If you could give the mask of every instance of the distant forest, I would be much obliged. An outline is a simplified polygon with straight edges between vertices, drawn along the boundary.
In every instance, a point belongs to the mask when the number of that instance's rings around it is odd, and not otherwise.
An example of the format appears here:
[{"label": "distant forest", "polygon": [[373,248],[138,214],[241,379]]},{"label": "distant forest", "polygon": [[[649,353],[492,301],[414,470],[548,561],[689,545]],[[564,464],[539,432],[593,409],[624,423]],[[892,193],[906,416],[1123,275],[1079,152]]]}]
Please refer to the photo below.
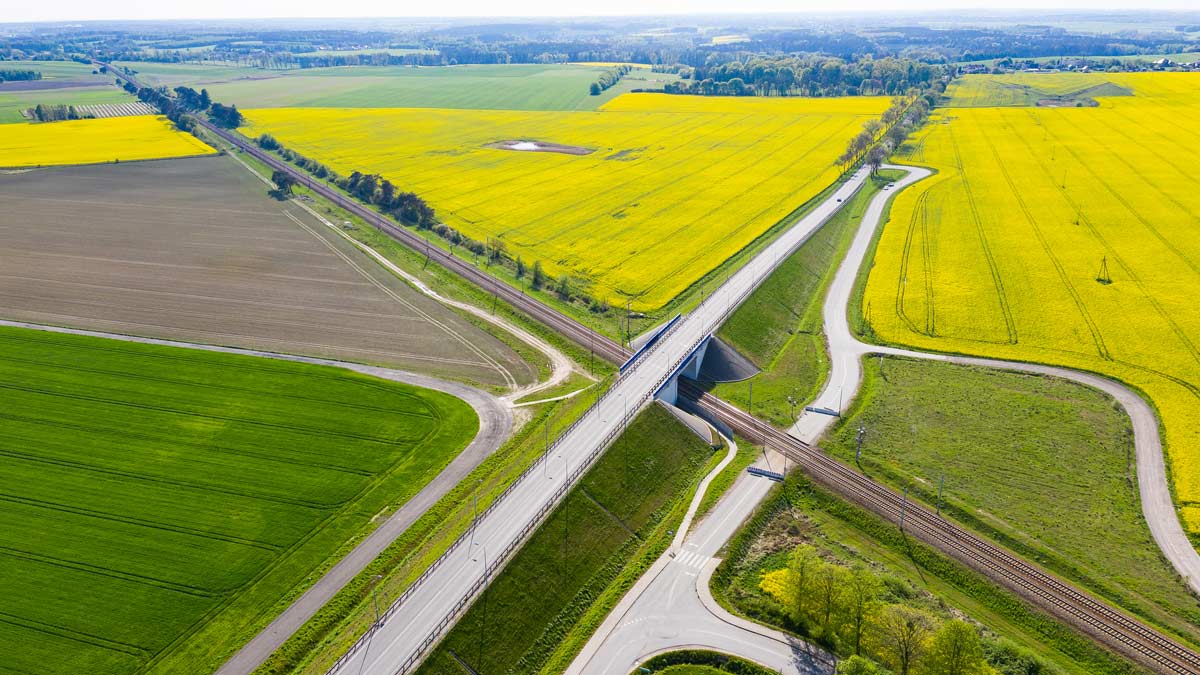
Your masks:
[{"label": "distant forest", "polygon": [[[203,24],[165,21],[122,27],[119,21],[105,24],[48,25],[0,37],[0,61],[33,59],[220,63],[272,69],[287,69],[338,66],[425,66],[467,64],[541,64],[575,62],[634,63],[665,67],[684,66],[697,72],[692,83],[741,81],[755,91],[778,90],[778,85],[752,75],[727,74],[754,59],[839,59],[846,64],[880,63],[888,59],[932,65],[1008,57],[1018,59],[1057,56],[1109,57],[1154,54],[1172,54],[1200,50],[1192,21],[1181,21],[1174,31],[1115,27],[1109,32],[1087,32],[1036,23],[1043,17],[1032,15],[1009,26],[946,27],[913,19],[896,18],[866,27],[847,22],[816,26],[802,19],[782,17],[769,19],[684,17],[665,19],[597,19],[585,21],[474,23],[464,20],[417,25],[397,21],[362,24],[356,29],[330,29],[327,23],[277,21],[278,27],[265,28],[263,22]],[[878,90],[870,80],[899,81],[890,75],[848,74],[846,88]],[[790,67],[800,81],[805,63],[777,67]],[[923,73],[905,74],[910,81],[920,81]]]}]

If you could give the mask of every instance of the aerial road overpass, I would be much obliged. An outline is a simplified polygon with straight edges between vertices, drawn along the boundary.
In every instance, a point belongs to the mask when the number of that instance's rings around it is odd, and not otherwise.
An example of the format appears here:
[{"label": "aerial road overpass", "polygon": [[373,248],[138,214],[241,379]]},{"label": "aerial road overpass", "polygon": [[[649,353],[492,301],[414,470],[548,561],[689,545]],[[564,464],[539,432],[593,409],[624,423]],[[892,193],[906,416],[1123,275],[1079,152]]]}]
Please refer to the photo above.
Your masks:
[{"label": "aerial road overpass", "polygon": [[771,245],[734,274],[688,315],[673,324],[655,343],[625,368],[617,380],[478,520],[384,615],[383,619],[329,671],[337,675],[392,675],[411,671],[528,536],[638,412],[689,363],[694,353],[757,286],[866,182],[869,173],[864,169],[850,176],[835,192]]},{"label": "aerial road overpass", "polygon": [[[675,376],[742,300],[866,182],[866,172],[860,170],[837,188],[836,192],[738,271],[688,316],[680,320],[624,369],[615,385],[488,509],[477,524],[426,571],[330,672],[397,675],[411,671],[529,534],[636,413],[661,390],[685,395],[700,409],[754,443],[767,443],[800,464],[807,473],[837,494],[895,522],[906,507],[911,517],[907,531],[1108,647],[1160,673],[1200,673],[1200,655],[1170,637],[1013,554],[936,515],[791,436],[684,382],[675,387]],[[250,140],[196,117],[198,125],[274,169],[284,171],[325,198],[449,269],[607,360],[619,365],[631,356],[626,348],[439,248],[428,249],[422,238],[255,146]],[[110,72],[138,86],[137,80],[110,66]]]}]

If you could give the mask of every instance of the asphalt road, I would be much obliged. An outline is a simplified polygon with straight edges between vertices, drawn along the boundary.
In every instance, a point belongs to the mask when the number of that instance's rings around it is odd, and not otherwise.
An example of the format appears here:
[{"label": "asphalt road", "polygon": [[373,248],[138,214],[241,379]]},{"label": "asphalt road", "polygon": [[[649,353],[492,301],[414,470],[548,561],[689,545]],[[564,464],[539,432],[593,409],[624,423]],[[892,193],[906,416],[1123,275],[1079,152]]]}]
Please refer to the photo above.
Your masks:
[{"label": "asphalt road", "polygon": [[[885,193],[873,199],[853,243],[835,278],[826,301],[823,318],[832,364],[830,383],[814,405],[838,409],[839,404],[847,406],[857,392],[862,374],[862,358],[868,354],[883,354],[1048,375],[1069,380],[1101,390],[1114,398],[1130,417],[1134,431],[1138,484],[1143,514],[1153,537],[1163,554],[1196,594],[1200,594],[1200,556],[1184,532],[1173,503],[1167,478],[1158,420],[1151,406],[1133,390],[1116,381],[1095,374],[1047,365],[923,352],[863,343],[854,336],[848,323],[846,310],[857,272],[862,265],[889,195]],[[812,439],[812,431],[827,420],[827,416],[805,413],[788,433],[802,440]],[[909,176],[897,184],[893,191],[930,174],[925,168],[889,167],[910,171]]]},{"label": "asphalt road", "polygon": [[[712,601],[708,586],[716,555],[769,492],[769,482],[743,474],[694,532],[688,536],[678,554],[674,548],[662,557],[625,596],[568,669],[567,675],[624,675],[649,658],[661,652],[700,647],[740,656],[785,673],[832,672],[829,660],[803,642],[732,615]],[[829,289],[822,314],[831,357],[831,375],[812,405],[839,411],[854,399],[861,383],[863,356],[879,353],[1052,375],[1097,388],[1113,396],[1133,419],[1140,491],[1144,514],[1157,543],[1174,566],[1199,593],[1200,558],[1184,534],[1175,512],[1166,480],[1156,418],[1146,402],[1125,386],[1103,377],[1049,366],[919,352],[862,343],[851,332],[846,311],[856,278],[892,193],[928,176],[930,171],[913,167],[887,167],[909,171],[909,175],[870,202],[860,228]],[[813,444],[837,418],[806,411],[788,433],[800,440]],[[767,469],[780,470],[778,455]]]},{"label": "asphalt road", "polygon": [[473,441],[418,493],[412,497],[336,564],[299,598],[221,667],[218,673],[225,675],[251,672],[314,614],[346,584],[373,560],[434,504],[507,440],[512,426],[512,409],[506,402],[479,389],[415,373],[354,363],[262,351],[140,337],[3,320],[0,325],[54,332],[265,358],[336,367],[389,380],[439,391],[452,395],[468,403],[479,417],[479,430]]},{"label": "asphalt road", "polygon": [[[656,654],[680,649],[697,648],[737,655],[768,667],[785,675],[827,675],[834,671],[835,659],[823,650],[804,641],[732,615],[719,606],[709,592],[710,576],[720,560],[716,557],[722,546],[749,518],[774,485],[770,480],[743,473],[697,528],[663,555],[621,600],[566,671],[564,675],[625,675]],[[755,465],[779,471],[783,459],[772,452],[768,458],[760,459]],[[686,522],[680,534],[687,532]]]},{"label": "asphalt road", "polygon": [[620,431],[624,419],[632,417],[645,405],[681,360],[722,323],[731,311],[794,250],[865,183],[867,172],[859,171],[837,191],[737,272],[635,362],[604,396],[552,445],[549,452],[480,519],[470,540],[455,547],[389,611],[376,630],[370,632],[331,672],[343,675],[363,673],[390,675],[413,667],[542,518],[558,502],[570,483],[578,478]]}]

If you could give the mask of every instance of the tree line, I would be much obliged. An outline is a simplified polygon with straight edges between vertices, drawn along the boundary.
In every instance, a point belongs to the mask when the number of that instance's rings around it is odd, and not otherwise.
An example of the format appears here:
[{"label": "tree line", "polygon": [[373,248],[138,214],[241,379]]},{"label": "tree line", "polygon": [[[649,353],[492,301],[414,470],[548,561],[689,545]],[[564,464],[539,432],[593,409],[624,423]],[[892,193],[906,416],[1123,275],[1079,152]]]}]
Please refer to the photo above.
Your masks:
[{"label": "tree line", "polygon": [[835,161],[843,173],[864,160],[874,174],[894,151],[901,146],[910,134],[926,121],[933,104],[944,89],[944,83],[939,81],[922,91],[915,91],[905,96],[895,97],[879,119],[872,119],[865,122],[862,130],[849,141],[845,150]]},{"label": "tree line", "polygon": [[138,88],[126,80],[122,86],[125,90],[135,94],[140,100],[156,107],[182,131],[191,132],[195,129],[195,122],[189,115],[193,113],[206,113],[213,123],[226,128],[236,128],[244,122],[244,118],[235,105],[227,106],[212,101],[207,89],[202,89],[198,92],[190,87],[180,86],[170,90],[165,87],[144,87]]},{"label": "tree line", "polygon": [[0,83],[7,81],[34,81],[42,79],[42,73],[38,71],[28,70],[20,70],[0,69]]},{"label": "tree line", "polygon": [[51,122],[71,120],[76,120],[93,117],[91,115],[79,113],[75,106],[71,105],[60,105],[37,104],[33,109],[34,116],[38,121],[45,122]]},{"label": "tree line", "polygon": [[677,72],[682,79],[664,86],[665,93],[709,95],[845,96],[866,95],[900,95],[914,88],[924,88],[948,75],[947,67],[912,60],[888,57],[879,59],[865,58],[852,61],[818,56],[792,56],[756,57],[720,62],[715,59],[709,64],[691,67],[680,65],[654,67],[657,72]]},{"label": "tree line", "polygon": [[590,95],[598,95],[616,84],[620,79],[631,71],[631,66],[627,65],[622,65],[617,67],[608,69],[602,72],[598,79],[590,85],[589,90]]},{"label": "tree line", "polygon": [[779,601],[792,624],[802,633],[848,656],[840,662],[837,671],[841,675],[883,675],[890,672],[896,675],[996,675],[1000,672],[988,661],[1007,664],[1019,661],[1031,673],[1048,673],[1040,664],[1003,643],[985,644],[977,627],[957,618],[944,619],[904,601],[912,592],[899,580],[881,577],[863,565],[847,566],[823,559],[813,545],[801,544],[790,554],[782,583],[772,594]]},{"label": "tree line", "polygon": [[[414,193],[403,190],[379,174],[356,171],[345,177],[323,164],[285,147],[270,134],[262,134],[253,141],[262,149],[277,153],[282,159],[303,169],[315,177],[332,183],[365,204],[376,207],[383,213],[403,224],[433,233],[450,244],[451,254],[458,246],[472,254],[477,262],[489,267],[496,265],[509,269],[516,280],[533,290],[547,290],[565,302],[579,303],[596,314],[607,313],[611,308],[608,302],[594,297],[588,292],[583,281],[563,274],[555,278],[545,273],[541,261],[535,261],[530,265],[520,256],[510,256],[505,241],[494,237],[482,242],[466,235],[438,220],[435,210],[422,198]],[[296,182],[287,172],[277,171],[271,177],[276,186],[270,193],[276,199],[290,198]]]}]

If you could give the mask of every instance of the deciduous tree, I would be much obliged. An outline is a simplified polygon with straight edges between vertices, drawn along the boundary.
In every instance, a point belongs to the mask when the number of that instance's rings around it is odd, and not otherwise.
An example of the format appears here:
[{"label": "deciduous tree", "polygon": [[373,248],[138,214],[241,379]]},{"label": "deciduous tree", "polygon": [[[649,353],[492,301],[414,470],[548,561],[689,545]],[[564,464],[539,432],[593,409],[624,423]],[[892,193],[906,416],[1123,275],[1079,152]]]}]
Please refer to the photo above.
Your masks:
[{"label": "deciduous tree", "polygon": [[897,675],[911,675],[927,651],[930,635],[934,628],[934,618],[921,610],[901,605],[888,605],[881,613],[878,623],[878,634],[883,658]]}]

